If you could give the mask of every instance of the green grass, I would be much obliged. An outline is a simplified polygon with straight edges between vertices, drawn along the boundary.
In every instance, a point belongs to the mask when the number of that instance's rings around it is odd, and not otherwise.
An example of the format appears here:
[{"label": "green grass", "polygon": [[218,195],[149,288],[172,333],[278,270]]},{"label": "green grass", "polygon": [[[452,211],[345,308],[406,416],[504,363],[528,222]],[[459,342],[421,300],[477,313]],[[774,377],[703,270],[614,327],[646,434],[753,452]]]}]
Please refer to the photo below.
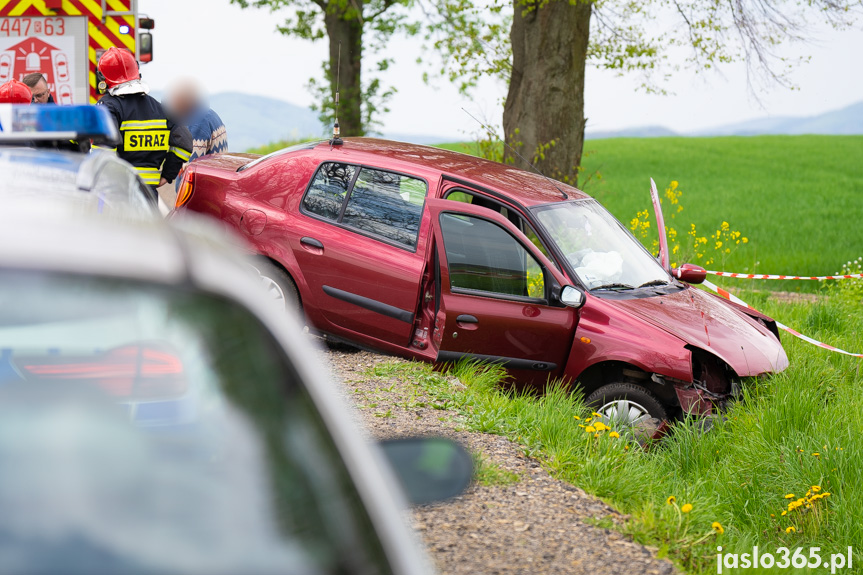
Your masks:
[{"label": "green grass", "polygon": [[517,473],[503,469],[493,461],[479,453],[472,454],[474,462],[474,481],[484,486],[502,486],[511,485],[519,482],[521,478]]},{"label": "green grass", "polygon": [[[757,137],[614,139],[586,141],[584,162],[585,174],[600,173],[585,185],[585,191],[594,196],[627,225],[639,210],[650,208],[649,177],[654,178],[661,193],[673,179],[679,182],[685,210],[667,223],[684,235],[693,222],[700,235],[709,236],[725,221],[750,239],[750,243],[709,267],[731,271],[807,275],[829,275],[837,272],[845,262],[863,254],[863,227],[859,223],[863,213],[863,170],[859,167],[863,152],[863,136],[765,136]],[[440,146],[467,153],[477,153],[477,144],[461,143]],[[771,288],[812,290],[812,284],[770,283]]]},{"label": "green grass", "polygon": [[[552,474],[602,498],[631,517],[623,528],[639,541],[659,548],[689,573],[716,573],[716,545],[722,545],[725,552],[745,553],[757,544],[762,551],[775,551],[779,547],[820,547],[823,557],[855,547],[855,568],[863,565],[859,547],[863,539],[863,489],[863,390],[863,361],[822,350],[785,335],[783,341],[792,364],[784,373],[762,380],[747,380],[745,397],[730,408],[727,419],[705,434],[692,424],[682,423],[658,444],[644,450],[624,436],[612,439],[608,430],[596,437],[581,427],[590,414],[578,397],[555,385],[541,397],[511,393],[500,387],[500,368],[459,363],[450,374],[435,373],[425,364],[394,363],[375,366],[374,374],[388,376],[397,373],[420,384],[439,406],[459,412],[469,430],[504,435],[522,445],[525,452],[540,459]],[[812,335],[851,350],[863,350],[863,306],[854,291],[832,292],[816,303],[777,303],[761,292],[745,295],[767,312],[792,325],[807,325]],[[786,494],[802,497],[813,484],[832,494],[805,513],[795,511],[785,517],[780,514],[787,506]],[[450,376],[455,374],[466,387],[453,386]],[[711,526],[718,521],[725,531],[719,536]],[[680,511],[686,502],[694,507],[688,514]],[[665,503],[674,494],[676,506]],[[798,532],[784,532],[792,524]]]}]

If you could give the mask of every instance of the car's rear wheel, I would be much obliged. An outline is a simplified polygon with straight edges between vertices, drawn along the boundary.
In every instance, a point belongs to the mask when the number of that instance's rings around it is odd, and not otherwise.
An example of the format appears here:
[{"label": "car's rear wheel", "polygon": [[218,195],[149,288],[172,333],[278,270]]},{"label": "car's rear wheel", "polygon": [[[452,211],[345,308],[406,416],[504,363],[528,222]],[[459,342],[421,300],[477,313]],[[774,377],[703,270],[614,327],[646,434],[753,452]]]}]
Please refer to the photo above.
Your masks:
[{"label": "car's rear wheel", "polygon": [[612,427],[635,427],[646,422],[652,418],[663,420],[668,419],[668,413],[665,407],[650,391],[639,385],[628,383],[614,383],[602,387],[596,390],[587,397],[586,403],[600,413],[606,424]]},{"label": "car's rear wheel", "polygon": [[291,310],[296,313],[302,314],[302,307],[298,290],[292,279],[280,268],[272,264],[265,262],[254,265],[260,277],[261,282],[265,290],[276,303],[279,308],[283,310]]}]

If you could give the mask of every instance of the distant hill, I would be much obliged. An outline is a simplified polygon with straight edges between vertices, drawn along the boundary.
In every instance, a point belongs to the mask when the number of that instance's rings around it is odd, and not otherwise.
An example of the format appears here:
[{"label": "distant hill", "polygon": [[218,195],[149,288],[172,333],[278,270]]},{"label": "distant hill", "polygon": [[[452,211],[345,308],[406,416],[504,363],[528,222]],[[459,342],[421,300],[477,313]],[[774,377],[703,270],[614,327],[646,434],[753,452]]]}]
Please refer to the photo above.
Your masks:
[{"label": "distant hill", "polygon": [[646,126],[642,127],[629,128],[612,131],[593,131],[588,128],[585,134],[585,139],[631,138],[669,137],[682,135],[662,126]]},{"label": "distant hill", "polygon": [[219,114],[226,126],[230,151],[244,151],[251,148],[282,140],[294,140],[312,137],[323,137],[326,130],[320,123],[316,113],[309,109],[273,98],[233,92],[215,94],[210,97],[210,105]]},{"label": "distant hill", "polygon": [[[228,91],[210,96],[211,105],[225,122],[228,132],[229,143],[231,151],[242,151],[279,141],[321,137],[326,139],[330,134],[330,127],[321,125],[314,111],[279,99]],[[644,126],[611,131],[595,131],[587,128],[586,139],[639,138],[682,136],[730,136],[819,134],[836,135],[863,134],[863,101],[845,108],[809,117],[768,117],[691,132],[678,133],[662,126]],[[435,144],[461,139],[455,136],[451,137],[391,132],[384,130],[384,138],[421,144]]]},{"label": "distant hill", "polygon": [[808,134],[831,135],[856,135],[863,134],[863,101],[841,109],[807,117],[793,117],[783,116],[762,118],[698,131],[690,135],[705,136],[738,135],[742,136],[755,135],[797,135]]}]

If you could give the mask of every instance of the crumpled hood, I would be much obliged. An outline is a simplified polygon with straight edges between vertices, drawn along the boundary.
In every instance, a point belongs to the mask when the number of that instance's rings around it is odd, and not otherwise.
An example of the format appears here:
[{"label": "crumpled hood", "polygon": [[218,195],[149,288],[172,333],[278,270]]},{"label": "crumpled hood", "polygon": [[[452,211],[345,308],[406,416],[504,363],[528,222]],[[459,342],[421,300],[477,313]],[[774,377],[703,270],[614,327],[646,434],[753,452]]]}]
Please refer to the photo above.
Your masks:
[{"label": "crumpled hood", "polygon": [[724,361],[740,376],[753,376],[770,372],[780,372],[788,366],[788,359],[781,344],[773,333],[759,322],[722,300],[695,288],[689,287],[676,293],[637,299],[614,300],[613,304],[631,314],[676,336],[688,344],[710,352]]}]

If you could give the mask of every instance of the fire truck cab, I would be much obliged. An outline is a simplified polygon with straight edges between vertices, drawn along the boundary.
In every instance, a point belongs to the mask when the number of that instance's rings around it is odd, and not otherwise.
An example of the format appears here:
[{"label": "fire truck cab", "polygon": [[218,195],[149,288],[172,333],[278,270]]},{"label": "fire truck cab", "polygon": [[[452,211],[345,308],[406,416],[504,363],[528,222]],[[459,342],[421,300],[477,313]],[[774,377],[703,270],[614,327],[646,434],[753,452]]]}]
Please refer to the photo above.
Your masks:
[{"label": "fire truck cab", "polygon": [[129,49],[140,63],[152,62],[152,36],[150,30],[154,29],[154,21],[139,14],[137,0],[0,0],[0,84],[12,79],[22,80],[24,76],[36,72],[44,74],[55,102],[62,104],[82,104],[95,103],[99,97],[96,68],[99,57],[112,46]]}]

